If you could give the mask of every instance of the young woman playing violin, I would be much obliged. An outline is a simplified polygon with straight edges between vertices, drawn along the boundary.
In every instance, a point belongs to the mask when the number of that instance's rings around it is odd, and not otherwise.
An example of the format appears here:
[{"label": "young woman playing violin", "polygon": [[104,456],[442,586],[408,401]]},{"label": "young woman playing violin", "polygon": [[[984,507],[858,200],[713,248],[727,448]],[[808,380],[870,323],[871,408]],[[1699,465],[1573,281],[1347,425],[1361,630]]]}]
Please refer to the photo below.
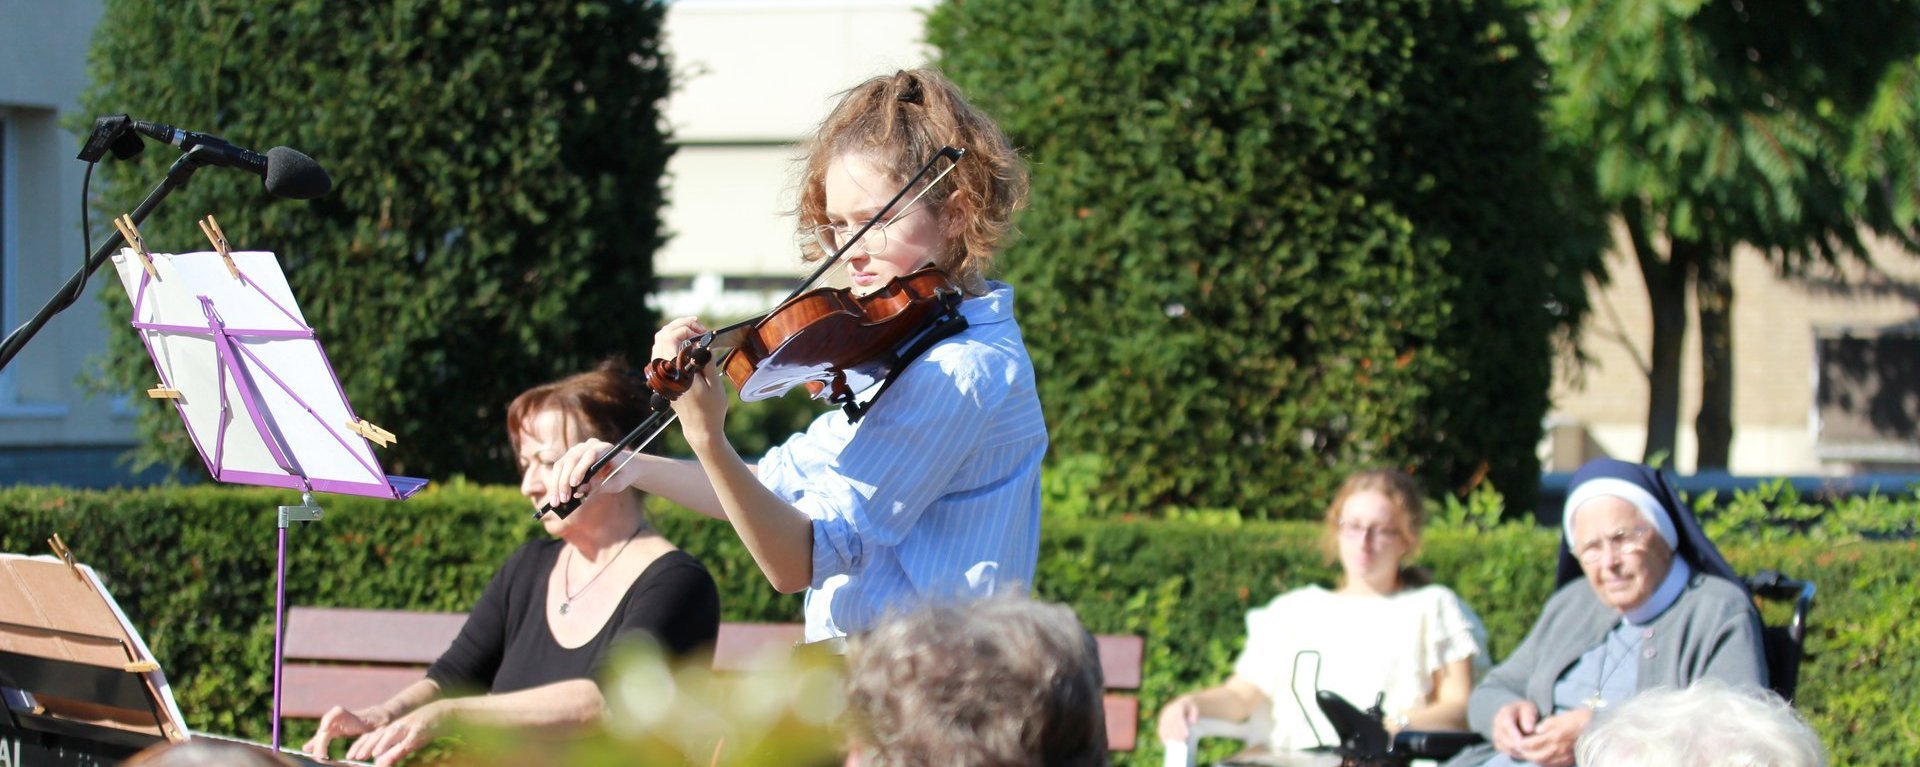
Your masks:
[{"label": "young woman playing violin", "polygon": [[[977,598],[1028,587],[1034,575],[1039,532],[1040,466],[1048,441],[1031,365],[1013,310],[1013,288],[984,277],[1026,198],[1026,170],[998,127],[939,72],[919,68],[867,81],[847,92],[808,143],[796,223],[809,261],[840,251],[854,297],[882,292],[893,280],[930,266],[943,270],[964,295],[957,308],[967,326],[911,360],[857,422],[841,411],[829,412],[752,465],[739,456],[722,431],[728,401],[710,366],[700,369],[673,407],[696,459],[688,461],[639,454],[586,487],[591,464],[612,446],[596,439],[573,446],[552,469],[559,502],[582,493],[638,487],[732,524],[775,589],[787,593],[805,590],[806,638],[815,642],[867,630],[885,613],[932,601]],[[654,357],[669,361],[709,329],[698,318],[682,316],[655,335]],[[945,145],[965,150],[946,176],[896,194]]]}]

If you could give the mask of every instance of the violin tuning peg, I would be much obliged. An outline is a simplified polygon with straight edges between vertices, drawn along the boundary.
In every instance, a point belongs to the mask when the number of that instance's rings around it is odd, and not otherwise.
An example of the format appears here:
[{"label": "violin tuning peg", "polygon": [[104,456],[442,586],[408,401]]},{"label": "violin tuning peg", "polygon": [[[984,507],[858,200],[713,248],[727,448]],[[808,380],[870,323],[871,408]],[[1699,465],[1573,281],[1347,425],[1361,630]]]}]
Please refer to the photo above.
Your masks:
[{"label": "violin tuning peg", "polygon": [[689,351],[688,356],[692,362],[694,368],[704,367],[711,361],[712,355],[711,351],[704,347],[697,347]]}]

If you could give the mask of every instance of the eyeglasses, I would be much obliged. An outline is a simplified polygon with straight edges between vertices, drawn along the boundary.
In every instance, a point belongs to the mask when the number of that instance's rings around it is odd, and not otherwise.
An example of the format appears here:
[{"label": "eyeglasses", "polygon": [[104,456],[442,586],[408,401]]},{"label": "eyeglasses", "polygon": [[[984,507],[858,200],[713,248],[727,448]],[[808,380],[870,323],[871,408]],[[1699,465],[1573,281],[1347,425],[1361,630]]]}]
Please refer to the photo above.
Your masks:
[{"label": "eyeglasses", "polygon": [[[878,220],[878,213],[871,225],[859,239],[860,250],[869,256],[876,256],[885,251],[887,244],[887,227],[907,217],[917,210],[916,206],[929,191],[953,169],[949,166],[927,184],[894,215],[885,221]],[[822,224],[813,228],[813,233],[819,245],[827,256],[840,252],[843,244],[849,242],[854,232],[860,229],[858,225],[849,222],[838,224]]]},{"label": "eyeglasses", "polygon": [[[875,221],[859,239],[860,250],[869,256],[875,256],[885,251],[888,244],[887,235],[887,227],[911,214],[917,209],[910,209],[885,221]],[[840,251],[841,244],[847,241],[858,227],[850,223],[842,224],[824,224],[814,228],[814,236],[824,252],[830,255]]]},{"label": "eyeglasses", "polygon": [[1398,526],[1388,525],[1368,525],[1344,521],[1338,524],[1338,532],[1344,537],[1360,540],[1365,540],[1368,536],[1383,540],[1390,537],[1397,537],[1401,535],[1401,531]]},{"label": "eyeglasses", "polygon": [[1611,549],[1621,558],[1639,555],[1647,549],[1652,530],[1644,526],[1617,530],[1610,534],[1580,544],[1575,550],[1576,557],[1584,564],[1591,565],[1599,562],[1604,551]]}]

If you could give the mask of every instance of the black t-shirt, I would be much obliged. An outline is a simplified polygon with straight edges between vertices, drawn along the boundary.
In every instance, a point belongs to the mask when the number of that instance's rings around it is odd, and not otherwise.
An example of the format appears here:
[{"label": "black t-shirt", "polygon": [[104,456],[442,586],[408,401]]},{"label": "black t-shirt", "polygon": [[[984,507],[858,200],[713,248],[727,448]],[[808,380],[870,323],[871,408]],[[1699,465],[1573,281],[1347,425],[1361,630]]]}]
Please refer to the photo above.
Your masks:
[{"label": "black t-shirt", "polygon": [[555,641],[545,618],[549,578],[565,542],[555,539],[528,543],[517,550],[487,586],[452,645],[426,672],[445,691],[485,689],[493,693],[513,692],[571,679],[595,677],[610,647],[621,636],[637,631],[651,635],[669,655],[679,657],[711,646],[717,636],[720,617],[717,588],[711,575],[695,557],[678,550],[668,552],[649,565],[630,587],[615,612],[595,637],[579,648],[564,648]]}]

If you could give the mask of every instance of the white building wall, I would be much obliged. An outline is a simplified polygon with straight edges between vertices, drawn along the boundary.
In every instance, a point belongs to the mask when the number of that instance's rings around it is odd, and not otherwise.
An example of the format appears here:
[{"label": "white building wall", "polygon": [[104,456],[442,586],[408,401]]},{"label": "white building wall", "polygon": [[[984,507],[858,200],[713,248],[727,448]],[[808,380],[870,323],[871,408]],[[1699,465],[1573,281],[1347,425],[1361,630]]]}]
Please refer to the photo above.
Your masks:
[{"label": "white building wall", "polygon": [[664,286],[653,302],[667,317],[685,314],[742,315],[764,311],[788,292],[768,277],[796,278],[809,271],[801,261],[789,211],[795,206],[797,145],[835,104],[837,94],[868,78],[923,64],[929,58],[920,28],[932,0],[677,0],[669,5],[665,35],[678,85],[665,114],[679,148],[671,164],[665,224],[672,238],[654,261]]}]

